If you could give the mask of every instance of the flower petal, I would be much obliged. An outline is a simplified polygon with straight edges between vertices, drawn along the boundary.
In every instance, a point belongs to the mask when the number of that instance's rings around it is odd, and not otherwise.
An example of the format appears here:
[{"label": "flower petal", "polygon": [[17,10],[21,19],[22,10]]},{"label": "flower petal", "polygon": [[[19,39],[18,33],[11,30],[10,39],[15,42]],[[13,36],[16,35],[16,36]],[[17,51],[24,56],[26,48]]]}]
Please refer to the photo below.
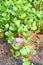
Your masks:
[{"label": "flower petal", "polygon": [[20,44],[24,41],[23,40],[22,38],[16,38],[16,40],[15,41]]}]

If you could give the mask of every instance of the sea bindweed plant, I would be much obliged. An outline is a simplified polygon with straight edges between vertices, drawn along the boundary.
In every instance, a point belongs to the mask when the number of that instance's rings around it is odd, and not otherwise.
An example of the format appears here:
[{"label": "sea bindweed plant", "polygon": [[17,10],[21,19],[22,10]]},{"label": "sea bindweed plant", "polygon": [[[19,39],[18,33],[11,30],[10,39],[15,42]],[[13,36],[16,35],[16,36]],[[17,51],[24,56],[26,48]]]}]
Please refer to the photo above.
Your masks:
[{"label": "sea bindweed plant", "polygon": [[[25,54],[28,55],[27,53],[31,52],[30,51],[30,49],[26,46],[25,45],[26,43],[30,43],[28,42],[32,39],[28,38],[31,34],[32,32],[37,33],[39,33],[43,28],[43,23],[42,25],[43,21],[43,0],[0,0],[0,37],[1,37],[7,40],[9,44],[10,43],[12,47],[12,49],[10,51],[14,54],[15,51],[15,56],[23,55],[24,57]],[[23,65],[30,65],[30,62],[26,62],[26,64],[24,61]],[[32,54],[33,53],[34,54],[37,52],[33,50],[31,53]],[[25,50],[25,53],[22,53],[24,52]]]}]

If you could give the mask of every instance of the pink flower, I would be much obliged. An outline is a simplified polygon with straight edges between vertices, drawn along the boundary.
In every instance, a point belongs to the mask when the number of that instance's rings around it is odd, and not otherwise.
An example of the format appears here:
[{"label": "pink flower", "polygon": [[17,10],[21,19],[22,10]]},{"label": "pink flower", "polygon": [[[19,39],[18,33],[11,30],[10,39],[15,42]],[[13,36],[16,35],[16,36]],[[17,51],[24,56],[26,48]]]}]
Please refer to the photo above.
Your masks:
[{"label": "pink flower", "polygon": [[20,44],[24,41],[23,40],[22,38],[16,38],[15,42],[16,41],[19,45]]}]

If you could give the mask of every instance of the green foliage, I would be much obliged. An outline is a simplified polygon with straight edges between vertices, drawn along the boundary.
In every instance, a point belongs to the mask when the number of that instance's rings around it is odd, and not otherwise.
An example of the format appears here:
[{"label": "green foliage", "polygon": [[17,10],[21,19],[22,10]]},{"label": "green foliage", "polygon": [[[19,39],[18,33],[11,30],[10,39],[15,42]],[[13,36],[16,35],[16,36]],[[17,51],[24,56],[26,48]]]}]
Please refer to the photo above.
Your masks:
[{"label": "green foliage", "polygon": [[25,57],[23,60],[23,65],[34,65],[34,64],[29,62]]},{"label": "green foliage", "polygon": [[15,45],[13,42],[12,46],[15,50],[19,50],[20,48],[20,44],[19,46],[16,42]]},{"label": "green foliage", "polygon": [[31,53],[33,55],[37,54],[36,53],[36,50],[32,50]]},{"label": "green foliage", "polygon": [[29,43],[31,40],[31,38],[29,38],[25,37],[24,40],[25,43]]},{"label": "green foliage", "polygon": [[22,64],[24,65],[31,65],[29,61],[27,61]]},{"label": "green foliage", "polygon": [[15,55],[16,57],[20,56],[20,51],[16,51]]},{"label": "green foliage", "polygon": [[24,57],[28,57],[28,53],[29,55],[31,53],[33,55],[37,54],[36,53],[36,50],[32,50],[31,52],[32,46],[26,46],[21,49],[20,50],[21,55],[26,56]]},{"label": "green foliage", "polygon": [[30,46],[26,46],[24,47],[20,50],[21,54],[21,55],[25,56],[29,54],[31,52],[31,48],[33,47]]},{"label": "green foliage", "polygon": [[32,62],[32,64],[28,61],[27,61],[22,64],[24,65],[34,65]]},{"label": "green foliage", "polygon": [[[39,31],[37,27],[39,22],[40,23],[39,21],[42,21],[43,20],[43,7],[42,6],[43,1],[42,0],[19,0],[17,1],[17,0],[13,0],[13,1],[12,0],[5,0],[3,1],[3,0],[0,0],[0,32],[4,33],[4,34],[6,37],[9,43],[11,43],[13,40],[12,38],[14,37],[14,34],[18,33],[19,38],[22,35],[25,37],[25,36],[28,36],[28,34],[30,34],[30,33],[28,33],[29,31],[34,31],[34,32],[38,33]],[[6,35],[9,34],[9,30],[11,33],[10,33],[11,35],[9,36],[9,35]],[[6,32],[8,33],[6,34]],[[9,37],[12,36],[12,37]],[[11,40],[12,39],[12,41]],[[13,34],[13,35],[12,35]],[[11,38],[11,39],[10,38]],[[10,41],[9,41],[10,40]],[[11,41],[11,42],[10,41]]]},{"label": "green foliage", "polygon": [[10,51],[13,55],[14,51],[11,47]]}]

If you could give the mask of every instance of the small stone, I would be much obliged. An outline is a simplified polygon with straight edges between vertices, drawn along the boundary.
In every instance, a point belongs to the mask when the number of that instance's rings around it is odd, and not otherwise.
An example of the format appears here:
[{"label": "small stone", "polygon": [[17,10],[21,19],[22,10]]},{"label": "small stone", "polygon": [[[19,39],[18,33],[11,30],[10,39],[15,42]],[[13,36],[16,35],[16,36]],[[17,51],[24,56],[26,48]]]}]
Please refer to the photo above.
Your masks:
[{"label": "small stone", "polygon": [[23,61],[21,59],[17,59],[16,61],[17,65],[22,65]]}]

